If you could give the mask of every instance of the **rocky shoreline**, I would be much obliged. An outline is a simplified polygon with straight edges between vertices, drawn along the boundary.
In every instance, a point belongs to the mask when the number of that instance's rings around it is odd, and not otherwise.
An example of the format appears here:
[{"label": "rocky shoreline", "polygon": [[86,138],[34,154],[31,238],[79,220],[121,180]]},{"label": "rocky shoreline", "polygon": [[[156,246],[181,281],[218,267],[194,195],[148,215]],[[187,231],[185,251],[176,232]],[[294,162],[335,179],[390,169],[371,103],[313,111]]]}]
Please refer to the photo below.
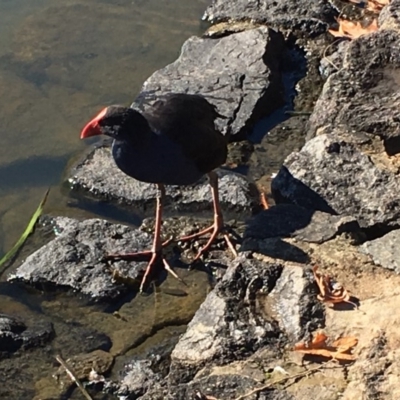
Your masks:
[{"label": "rocky shoreline", "polygon": [[[305,139],[304,147],[289,154],[270,185],[275,204],[259,212],[257,187],[264,189],[271,175],[259,176],[255,183],[234,170],[237,165],[250,166],[252,157],[263,157],[252,150],[247,158],[241,155],[219,170],[221,199],[224,210],[246,217],[231,223],[242,238],[237,259],[217,248],[204,263],[217,279],[203,302],[200,294],[190,294],[191,285],[208,284],[194,272],[181,272],[190,288],[169,282],[163,302],[176,311],[175,319],[161,318],[156,327],[127,302],[114,309],[109,332],[90,326],[93,344],[81,346],[69,363],[79,371],[78,376],[96,389],[120,398],[149,400],[164,399],[232,400],[245,399],[394,399],[400,388],[397,305],[400,297],[400,254],[396,244],[400,238],[400,121],[396,112],[400,107],[400,0],[394,0],[379,13],[379,31],[353,39],[333,42],[326,31],[334,25],[344,3],[337,1],[284,0],[278,1],[213,0],[203,17],[212,24],[204,36],[187,39],[177,60],[149,77],[132,106],[143,110],[161,94],[171,92],[201,93],[227,118],[218,120],[218,127],[236,142],[251,140],[255,125],[279,109],[298,112],[289,119],[286,114],[278,126],[282,131],[298,128]],[[99,219],[79,220],[57,216],[48,220],[57,235],[29,257],[7,278],[11,282],[22,282],[37,288],[60,287],[111,306],[137,287],[137,279],[145,264],[120,261],[111,267],[100,261],[106,252],[135,251],[150,247],[151,238],[145,224],[137,229]],[[127,206],[151,207],[156,188],[124,176],[113,164],[107,144],[101,144],[69,172],[69,185],[81,194]],[[4,314],[0,318],[0,351],[11,358],[13,352],[50,343],[56,335],[51,322],[23,321]],[[302,358],[292,349],[296,343],[309,340],[319,328],[332,338],[354,336],[358,339],[354,363],[324,366],[320,360]],[[211,210],[211,196],[205,181],[188,188],[169,187],[167,194],[170,209],[189,211]],[[330,307],[320,301],[312,269],[315,265],[341,283],[350,292],[359,308],[350,305]],[[155,344],[146,358],[129,353],[164,325],[172,327],[187,323],[187,328],[178,332],[175,342]],[[56,399],[71,388],[71,382],[62,380],[61,390],[52,377],[39,382],[35,399]],[[165,232],[176,237],[205,223],[193,216],[166,219]],[[170,258],[188,267],[193,249],[179,249],[179,243],[167,249]],[[299,95],[292,100],[283,78],[289,74],[298,76],[294,85]],[[129,324],[143,324],[141,336],[129,337]],[[362,10],[357,10],[359,18],[372,18]],[[307,72],[300,77],[301,64],[307,65]],[[192,319],[193,304],[201,304]],[[97,379],[89,376],[92,367],[98,374]],[[124,362],[115,362],[115,357],[123,355]]]}]

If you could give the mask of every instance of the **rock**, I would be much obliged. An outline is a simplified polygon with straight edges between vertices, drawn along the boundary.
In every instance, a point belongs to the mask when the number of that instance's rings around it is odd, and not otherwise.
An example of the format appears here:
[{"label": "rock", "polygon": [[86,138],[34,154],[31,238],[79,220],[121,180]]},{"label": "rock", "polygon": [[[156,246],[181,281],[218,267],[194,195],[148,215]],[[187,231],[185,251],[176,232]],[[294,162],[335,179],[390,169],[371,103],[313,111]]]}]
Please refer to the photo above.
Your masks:
[{"label": "rock", "polygon": [[120,373],[123,376],[120,382],[116,384],[112,382],[108,382],[105,387],[105,390],[121,398],[139,398],[143,399],[145,397],[142,397],[146,392],[151,391],[160,390],[160,384],[161,378],[159,374],[155,374],[151,368],[151,361],[143,360],[135,360],[124,367],[124,371]]},{"label": "rock", "polygon": [[[291,272],[282,272],[282,265],[246,259],[243,254],[230,266],[221,280],[207,297],[188,326],[187,331],[181,338],[171,355],[172,362],[169,377],[169,384],[185,383],[191,380],[198,369],[209,364],[223,364],[249,356],[259,348],[273,346],[281,332],[277,325],[278,321],[284,330],[284,334],[291,339],[298,338],[307,334],[316,326],[321,315],[317,315],[320,310],[309,293],[311,283],[306,279],[302,267],[297,267]],[[299,279],[294,291],[293,281]],[[311,321],[307,325],[301,324],[303,320]],[[274,310],[278,310],[278,320]]]},{"label": "rock", "polygon": [[[171,390],[167,399],[188,399],[192,398],[202,400],[214,398],[222,400],[231,400],[250,392],[259,385],[259,381],[255,380],[250,377],[232,373],[223,373],[219,374],[213,374],[200,379],[196,379],[188,385],[181,385]],[[264,390],[246,397],[247,400],[294,400],[293,396],[289,394],[284,390],[272,390],[268,388]],[[152,396],[144,396],[143,400],[151,400]],[[205,397],[200,397],[202,395]]]},{"label": "rock", "polygon": [[200,93],[216,106],[219,113],[223,115],[225,119],[220,118],[215,122],[222,133],[242,136],[250,131],[255,122],[260,118],[267,115],[283,104],[283,93],[279,68],[280,59],[284,49],[284,41],[282,35],[264,27],[260,27],[217,39],[205,39],[194,37],[187,40],[183,45],[180,56],[175,62],[156,72],[144,83],[141,93],[132,106],[140,109],[145,108],[157,98],[168,92]]},{"label": "rock", "polygon": [[314,35],[326,32],[327,28],[327,23],[332,23],[339,13],[337,9],[329,1],[325,0],[317,2],[312,2],[305,0],[284,0],[280,1],[266,0],[257,1],[253,0],[237,0],[233,1],[219,0],[213,0],[212,4],[207,8],[203,18],[211,22],[215,22],[231,20],[250,20],[261,23],[265,23],[269,26],[283,30],[289,30],[300,31],[305,34]]},{"label": "rock", "polygon": [[324,309],[323,305],[315,300],[315,294],[310,297],[310,293],[316,292],[311,271],[306,269],[302,266],[286,264],[274,288],[270,293],[271,299],[270,308],[275,311],[277,319],[282,330],[288,337],[291,343],[293,344],[308,336],[312,332],[319,328],[321,323],[324,319]]},{"label": "rock", "polygon": [[327,213],[312,210],[290,204],[279,204],[259,213],[250,220],[247,225],[244,237],[249,238],[263,239],[277,237],[292,237],[302,241],[317,243],[322,243],[344,232],[353,232],[360,229],[358,224],[354,217],[332,215]]},{"label": "rock", "polygon": [[328,55],[320,60],[320,64],[319,69],[321,75],[326,79],[331,75],[335,73],[342,68],[344,58],[349,45],[350,45],[351,41],[340,41],[337,45],[336,50],[332,54]]},{"label": "rock", "polygon": [[20,334],[26,330],[26,326],[23,322],[9,316],[2,314],[0,316],[0,351],[2,352],[6,351],[11,352],[17,351],[16,350],[21,347],[23,341]]},{"label": "rock", "polygon": [[[97,300],[117,297],[127,290],[125,286],[113,283],[111,273],[106,263],[100,261],[106,253],[131,252],[148,249],[152,242],[151,236],[139,230],[97,219],[90,219],[81,222],[70,218],[56,217],[54,221],[54,226],[58,235],[52,240],[27,258],[7,280],[12,281],[20,281],[41,287],[46,284],[70,288],[76,290]],[[133,262],[119,261],[113,263],[112,268],[134,279],[138,277],[139,273],[146,267],[147,262]]]},{"label": "rock", "polygon": [[399,249],[400,232],[399,230],[395,230],[377,239],[365,242],[361,247],[360,245],[360,250],[372,257],[374,263],[400,274],[400,247]]},{"label": "rock", "polygon": [[281,265],[264,265],[257,261],[247,260],[242,257],[230,266],[221,280],[207,297],[189,324],[186,332],[181,338],[171,355],[172,363],[169,378],[171,382],[182,383],[189,381],[194,372],[204,365],[211,362],[223,363],[249,354],[261,346],[266,344],[279,334],[275,322],[266,321],[260,314],[255,305],[255,295],[262,289],[267,292],[269,287],[273,286],[281,272]]},{"label": "rock", "polygon": [[399,21],[400,15],[400,0],[393,0],[385,6],[379,14],[378,21],[379,28],[382,30],[394,30],[400,33],[400,25]]},{"label": "rock", "polygon": [[[116,167],[109,147],[100,147],[94,149],[88,157],[72,171],[72,176],[69,180],[73,188],[87,191],[94,195],[107,200],[114,200],[124,204],[145,207],[150,206],[154,207],[157,190],[156,185],[138,181],[125,174]],[[254,185],[244,176],[222,169],[218,169],[220,201],[223,207],[240,211],[247,210],[253,207],[256,201],[257,191]],[[174,209],[193,210],[212,209],[212,200],[210,187],[205,177],[193,186],[167,186],[165,204],[173,203]]]},{"label": "rock", "polygon": [[300,152],[292,153],[286,160],[282,168],[272,182],[272,189],[277,202],[289,202],[313,210],[317,210],[333,214],[346,215],[356,219],[361,228],[387,228],[397,226],[400,216],[400,195],[398,191],[399,179],[393,174],[375,165],[369,156],[361,152],[358,147],[357,139],[351,135],[323,134],[307,142]]},{"label": "rock", "polygon": [[[87,354],[79,354],[64,360],[74,373],[77,379],[86,381],[90,379],[91,374],[94,372],[99,375],[107,373],[110,369],[114,360],[113,356],[109,353],[102,350],[96,350]],[[66,372],[64,367],[60,366],[53,376],[58,382],[65,392],[74,383]]]},{"label": "rock", "polygon": [[20,349],[25,349],[35,347],[42,346],[54,337],[54,332],[53,327],[51,323],[43,320],[39,320],[31,321],[27,324],[21,320],[15,318],[4,314],[0,314],[0,353],[12,353]]},{"label": "rock", "polygon": [[383,30],[369,35],[364,35],[350,43],[345,52],[343,63],[343,68],[329,77],[317,102],[309,121],[308,139],[320,133],[328,133],[335,126],[343,125],[348,132],[363,132],[381,137],[384,142],[387,153],[392,155],[400,151],[400,122],[392,116],[397,114],[400,104],[400,80],[396,71],[400,68],[400,55],[398,51],[400,44],[400,34],[394,31]]},{"label": "rock", "polygon": [[110,338],[105,334],[98,331],[81,325],[81,324],[74,322],[68,322],[64,323],[56,323],[55,325],[56,337],[52,344],[54,349],[63,354],[68,354],[70,357],[80,353],[88,353],[97,350],[109,351],[112,345]]}]

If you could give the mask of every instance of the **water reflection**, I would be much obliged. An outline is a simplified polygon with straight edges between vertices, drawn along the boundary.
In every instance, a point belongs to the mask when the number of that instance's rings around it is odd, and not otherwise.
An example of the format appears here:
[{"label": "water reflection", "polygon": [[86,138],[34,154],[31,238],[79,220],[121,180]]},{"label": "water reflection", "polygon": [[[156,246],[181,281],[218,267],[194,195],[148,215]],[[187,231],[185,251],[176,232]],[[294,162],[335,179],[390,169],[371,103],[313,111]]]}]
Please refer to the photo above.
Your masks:
[{"label": "water reflection", "polygon": [[[0,217],[0,242],[12,243],[24,229],[26,219],[36,207],[45,186],[59,182],[67,159],[84,147],[77,136],[85,120],[102,106],[111,103],[131,104],[144,81],[154,71],[175,60],[182,44],[189,36],[200,33],[200,18],[209,1],[205,0],[182,1],[178,0],[115,1],[69,0],[59,3],[46,0],[31,2],[20,0],[10,1],[0,0]],[[59,198],[57,203],[67,205],[67,201]],[[57,208],[57,212],[62,213],[63,209]],[[48,207],[56,202],[49,201]]]}]

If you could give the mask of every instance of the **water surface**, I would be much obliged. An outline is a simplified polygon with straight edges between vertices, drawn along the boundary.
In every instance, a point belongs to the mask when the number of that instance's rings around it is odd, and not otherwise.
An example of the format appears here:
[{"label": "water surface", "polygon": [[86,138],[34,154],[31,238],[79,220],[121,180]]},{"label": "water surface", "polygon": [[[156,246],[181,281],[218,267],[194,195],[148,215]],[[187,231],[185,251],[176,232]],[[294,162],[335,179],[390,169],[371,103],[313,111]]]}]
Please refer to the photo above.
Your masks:
[{"label": "water surface", "polygon": [[54,186],[45,211],[65,214],[68,200],[67,195],[59,190],[63,173],[69,159],[88,145],[79,141],[79,132],[84,123],[102,106],[113,103],[130,104],[137,95],[144,80],[156,70],[175,60],[182,44],[189,36],[201,34],[201,17],[209,0],[148,0],[144,1],[110,0],[68,0],[61,2],[46,0],[0,0],[0,200],[0,256],[6,252],[22,232],[45,190],[50,185]]}]

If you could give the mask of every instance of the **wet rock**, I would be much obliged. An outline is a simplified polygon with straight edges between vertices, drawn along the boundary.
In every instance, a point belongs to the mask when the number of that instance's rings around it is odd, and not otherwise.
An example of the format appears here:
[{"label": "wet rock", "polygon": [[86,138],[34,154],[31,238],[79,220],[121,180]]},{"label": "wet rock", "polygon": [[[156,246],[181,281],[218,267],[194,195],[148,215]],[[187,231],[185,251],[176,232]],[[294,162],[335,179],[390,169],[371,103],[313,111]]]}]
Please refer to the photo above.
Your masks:
[{"label": "wet rock", "polygon": [[364,252],[372,257],[374,263],[400,274],[400,250],[399,246],[400,236],[400,230],[395,230],[377,239],[366,242],[359,248]]},{"label": "wet rock", "polygon": [[[69,366],[74,373],[77,379],[81,380],[90,380],[90,378],[92,371],[99,375],[107,373],[110,369],[113,363],[114,357],[109,353],[101,350],[97,350],[87,354],[80,354],[69,358],[65,360],[67,365]],[[64,367],[60,366],[53,376],[64,390],[68,390],[68,388],[75,384],[66,372]]]},{"label": "wet rock", "polygon": [[332,214],[346,215],[356,219],[361,228],[385,228],[397,226],[400,216],[400,196],[398,192],[399,180],[395,175],[375,165],[371,158],[359,150],[356,137],[333,134],[323,134],[307,142],[300,152],[292,153],[286,160],[284,165],[272,182],[272,188],[276,202],[289,202],[313,210],[318,210]]},{"label": "wet rock", "polygon": [[2,314],[0,316],[0,351],[2,352],[6,351],[13,352],[20,348],[22,344],[22,338],[20,335],[25,329],[26,331],[26,326],[23,322],[9,316]]},{"label": "wet rock", "polygon": [[307,0],[286,0],[277,2],[272,0],[251,1],[245,0],[226,1],[224,0],[213,0],[212,4],[208,7],[203,18],[211,22],[233,20],[250,20],[265,23],[272,27],[280,29],[300,31],[305,34],[314,35],[326,32],[327,27],[327,23],[334,22],[334,18],[338,15],[338,11],[331,2],[325,0],[317,2],[311,2]]},{"label": "wet rock", "polygon": [[41,346],[53,338],[54,332],[53,327],[51,323],[43,320],[38,320],[34,322],[30,321],[29,325],[25,324],[23,321],[4,314],[0,314],[0,353],[12,353],[20,349],[24,349]]},{"label": "wet rock", "polygon": [[283,36],[265,27],[261,27],[216,39],[205,39],[193,37],[186,41],[182,48],[180,57],[173,63],[156,72],[144,83],[142,91],[138,98],[132,106],[140,108],[145,107],[160,96],[168,92],[200,93],[216,106],[219,113],[223,115],[225,119],[219,118],[216,122],[219,129],[225,134],[238,135],[242,136],[247,133],[258,119],[269,114],[275,109],[283,104],[283,93],[279,68],[280,59],[284,49]]},{"label": "wet rock", "polygon": [[[100,261],[106,253],[122,253],[139,251],[148,249],[151,245],[152,240],[151,236],[139,230],[98,219],[90,219],[81,222],[70,218],[56,217],[54,221],[54,228],[57,233],[56,237],[44,246],[26,258],[26,259],[8,279],[10,281],[21,281],[39,287],[55,285],[76,290],[97,300],[117,297],[127,290],[125,286],[113,283],[112,274],[106,263]],[[135,280],[148,263],[144,262],[133,262],[119,261],[113,263],[112,268]]]},{"label": "wet rock", "polygon": [[[94,149],[90,155],[73,171],[72,176],[69,180],[73,187],[77,189],[82,189],[104,199],[117,201],[128,205],[145,206],[154,206],[157,192],[156,185],[138,181],[128,176],[117,168],[108,147],[100,147]],[[244,176],[222,169],[218,169],[220,202],[226,208],[238,211],[249,209],[255,204],[257,193],[255,186]],[[206,177],[205,177],[193,186],[167,186],[165,203],[173,204],[174,209],[189,210],[212,209],[211,191]]]},{"label": "wet rock", "polygon": [[289,204],[279,204],[259,213],[250,220],[247,225],[244,237],[249,238],[261,239],[277,237],[292,237],[302,241],[317,243],[322,243],[344,232],[353,232],[360,229],[358,224],[354,217],[333,215]]},{"label": "wet rock", "polygon": [[81,353],[89,353],[95,350],[109,351],[112,345],[110,338],[106,335],[93,329],[83,326],[77,323],[70,323],[62,324],[56,323],[55,332],[56,330],[56,337],[53,343],[53,347],[63,354],[67,354],[71,356]]},{"label": "wet rock", "polygon": [[308,139],[317,134],[329,132],[332,126],[342,125],[350,132],[363,132],[381,137],[384,141],[386,150],[389,155],[396,154],[400,149],[400,122],[392,115],[396,115],[400,106],[400,79],[397,72],[400,67],[400,55],[397,49],[400,45],[400,34],[394,31],[385,30],[362,36],[349,44],[344,55],[343,66],[339,71],[329,77],[310,117]]}]

